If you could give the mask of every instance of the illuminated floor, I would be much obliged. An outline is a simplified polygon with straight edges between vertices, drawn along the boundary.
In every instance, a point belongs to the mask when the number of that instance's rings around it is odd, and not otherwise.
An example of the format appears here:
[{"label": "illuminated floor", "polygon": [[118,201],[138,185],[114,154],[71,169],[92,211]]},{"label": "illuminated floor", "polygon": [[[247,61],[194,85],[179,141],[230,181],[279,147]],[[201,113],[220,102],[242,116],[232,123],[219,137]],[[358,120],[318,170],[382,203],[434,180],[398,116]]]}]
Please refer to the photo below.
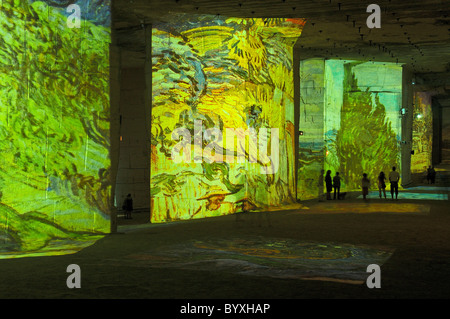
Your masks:
[{"label": "illuminated floor", "polygon": [[[447,200],[424,199],[374,200],[351,199],[321,202],[315,200],[292,206],[288,210],[243,215],[237,220],[235,215],[165,224],[146,224],[147,213],[135,213],[132,220],[121,220],[118,234],[111,234],[76,253],[56,256],[4,259],[0,261],[0,298],[211,298],[383,298],[450,298],[450,213]],[[381,265],[381,289],[369,289],[364,282],[366,265],[373,263]],[[72,263],[81,267],[81,289],[69,289],[66,285],[68,274],[66,269]],[[431,193],[442,195],[444,190],[435,188]],[[427,192],[418,188],[413,191],[421,194]]]},{"label": "illuminated floor", "polygon": [[[398,197],[398,199],[409,200],[448,200],[448,194],[438,193],[421,193],[411,192],[407,191],[409,192],[399,192]],[[385,200],[384,198],[384,194],[382,194],[382,198],[379,197],[379,192],[377,191],[370,191],[368,197],[366,198],[373,199],[378,199]],[[386,192],[386,198],[388,199],[392,199],[391,193],[390,192]],[[446,187],[441,187],[437,190],[443,190],[447,191]],[[363,199],[363,195],[361,195],[357,198],[362,199]],[[422,188],[420,189],[416,189],[419,190],[426,190]],[[395,199],[395,194],[394,197]]]},{"label": "illuminated floor", "polygon": [[51,256],[71,254],[77,253],[83,249],[92,245],[97,241],[105,237],[101,235],[86,235],[71,239],[60,239],[56,238],[48,241],[43,244],[42,248],[31,251],[22,252],[12,245],[8,245],[6,238],[0,237],[3,243],[0,247],[0,259],[19,258],[24,258],[40,256]]},{"label": "illuminated floor", "polygon": [[367,265],[376,264],[380,266],[386,262],[394,251],[386,247],[357,246],[346,244],[314,242],[308,242],[282,238],[268,238],[260,236],[241,236],[232,238],[217,238],[202,240],[192,240],[181,244],[164,246],[156,251],[150,251],[132,255],[128,257],[152,267],[169,268],[225,272],[243,275],[312,280],[336,281],[357,284],[363,284],[367,276]]},{"label": "illuminated floor", "polygon": [[449,192],[450,190],[450,188],[449,187],[433,186],[417,186],[413,187],[407,188],[407,190],[414,190],[431,191],[440,191]]},{"label": "illuminated floor", "polygon": [[302,210],[310,214],[336,214],[338,213],[343,214],[354,213],[358,214],[377,213],[408,214],[414,214],[427,215],[430,211],[430,206],[429,204],[405,202],[398,204],[398,201],[386,200],[383,202],[363,202],[363,200],[359,200],[355,201],[331,201],[316,204],[308,210]]}]

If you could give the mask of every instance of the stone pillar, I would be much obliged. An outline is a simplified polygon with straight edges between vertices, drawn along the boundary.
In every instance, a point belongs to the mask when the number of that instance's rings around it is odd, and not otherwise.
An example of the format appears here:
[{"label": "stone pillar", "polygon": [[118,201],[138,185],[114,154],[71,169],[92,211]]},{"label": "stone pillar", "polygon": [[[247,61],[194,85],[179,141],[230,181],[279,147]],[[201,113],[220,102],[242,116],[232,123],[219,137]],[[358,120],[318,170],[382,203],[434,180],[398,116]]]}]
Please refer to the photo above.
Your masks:
[{"label": "stone pillar", "polygon": [[317,183],[320,172],[324,167],[324,129],[325,89],[324,85],[325,73],[325,60],[320,58],[315,58],[299,61],[299,101],[298,106],[299,110],[295,117],[298,121],[298,128],[297,132],[302,131],[304,135],[298,136],[297,145],[297,156],[296,160],[297,164],[297,200],[306,200],[318,197]]},{"label": "stone pillar", "polygon": [[442,159],[442,109],[441,107],[435,98],[432,98],[433,129],[432,148],[432,165],[437,165],[441,163]]},{"label": "stone pillar", "polygon": [[[120,209],[126,196],[130,193],[133,199],[133,207],[135,211],[149,212],[150,204],[150,155],[151,151],[150,144],[151,92],[151,25],[143,25],[144,29],[143,35],[146,43],[146,57],[143,65],[138,66],[131,68],[122,69],[121,76],[120,117],[120,154],[116,185],[116,205]],[[150,213],[147,220],[150,221]]]},{"label": "stone pillar", "polygon": [[300,78],[300,50],[296,49],[296,46],[294,46],[293,51],[293,67],[294,99],[294,129],[295,133],[294,140],[294,170],[295,196],[295,200],[299,201],[300,199],[298,195],[298,176],[299,162],[298,164],[299,156],[299,130],[300,108],[300,87],[301,83]]},{"label": "stone pillar", "polygon": [[121,121],[120,134],[120,155],[116,186],[116,205],[120,209],[127,194],[131,194],[133,199],[133,207],[135,211],[141,210],[146,211],[149,207],[149,166],[150,162],[149,155],[149,150],[146,145],[147,135],[147,124],[146,111],[147,106],[145,102],[146,87],[143,67],[122,69],[122,78],[120,112]]},{"label": "stone pillar", "polygon": [[120,118],[119,112],[120,106],[121,73],[121,52],[119,47],[113,42],[110,45],[110,155],[111,167],[110,171],[111,193],[110,201],[109,205],[110,209],[111,226],[110,229],[111,233],[115,233],[117,230],[117,208],[115,204],[116,178],[118,169],[120,146],[119,142]]},{"label": "stone pillar", "polygon": [[408,65],[403,66],[402,79],[402,108],[406,109],[406,114],[402,115],[401,149],[401,173],[402,187],[412,183],[411,168],[412,135],[413,115],[414,111],[413,107],[414,99],[414,87],[412,83],[413,79],[413,74]]},{"label": "stone pillar", "polygon": [[148,155],[148,167],[147,180],[149,199],[150,216],[149,217],[151,221],[152,206],[151,201],[151,191],[150,187],[151,169],[151,131],[152,109],[152,25],[145,25],[145,62],[144,67],[145,89],[145,94],[144,98],[145,108],[146,132],[145,147],[147,151]]}]

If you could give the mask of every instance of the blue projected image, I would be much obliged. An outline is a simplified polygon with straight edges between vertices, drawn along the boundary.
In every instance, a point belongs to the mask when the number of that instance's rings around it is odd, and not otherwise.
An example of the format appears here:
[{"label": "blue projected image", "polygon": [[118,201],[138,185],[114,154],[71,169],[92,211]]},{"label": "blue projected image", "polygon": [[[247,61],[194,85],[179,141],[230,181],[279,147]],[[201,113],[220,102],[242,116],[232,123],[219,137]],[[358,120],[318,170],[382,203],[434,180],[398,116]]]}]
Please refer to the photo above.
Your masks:
[{"label": "blue projected image", "polygon": [[[398,196],[399,199],[418,200],[448,200],[448,194],[423,193],[401,192],[400,192]],[[368,195],[369,200],[370,199],[380,199],[379,196],[379,192],[377,191],[370,191]],[[387,198],[389,199],[391,195],[387,190]],[[361,194],[358,198],[358,199],[362,199],[363,197]]]}]

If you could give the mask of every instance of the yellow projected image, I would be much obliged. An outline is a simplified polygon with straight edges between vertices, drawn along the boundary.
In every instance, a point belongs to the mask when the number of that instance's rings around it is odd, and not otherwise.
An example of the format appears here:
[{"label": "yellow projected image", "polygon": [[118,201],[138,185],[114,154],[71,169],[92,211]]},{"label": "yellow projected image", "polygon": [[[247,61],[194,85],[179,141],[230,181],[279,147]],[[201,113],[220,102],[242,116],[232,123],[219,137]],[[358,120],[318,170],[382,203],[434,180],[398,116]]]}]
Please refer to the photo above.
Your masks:
[{"label": "yellow projected image", "polygon": [[249,19],[208,16],[176,15],[166,19],[166,23],[153,25],[152,39],[153,79],[151,177],[151,221],[158,222],[232,214],[251,208],[276,206],[295,201],[294,177],[294,101],[292,47],[301,33],[305,21],[301,19]]},{"label": "yellow projected image", "polygon": [[53,1],[3,0],[0,4],[0,146],[1,153],[0,164],[0,258],[73,253],[91,244],[110,229],[109,202],[111,186],[109,176],[109,46],[110,38],[109,15],[109,1],[77,1],[77,7],[85,11],[77,26],[66,11],[67,4]]}]

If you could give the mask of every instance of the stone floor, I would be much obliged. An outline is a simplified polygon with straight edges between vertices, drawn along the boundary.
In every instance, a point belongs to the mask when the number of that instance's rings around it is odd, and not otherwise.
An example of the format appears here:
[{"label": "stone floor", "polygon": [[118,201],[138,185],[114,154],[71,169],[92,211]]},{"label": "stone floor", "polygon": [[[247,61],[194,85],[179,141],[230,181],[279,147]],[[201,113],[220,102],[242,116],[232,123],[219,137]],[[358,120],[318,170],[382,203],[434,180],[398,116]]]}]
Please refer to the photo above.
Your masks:
[{"label": "stone floor", "polygon": [[[120,219],[118,233],[109,235],[75,254],[45,257],[31,257],[0,260],[0,298],[105,299],[265,299],[340,298],[356,299],[387,298],[415,299],[420,298],[450,298],[450,222],[448,170],[444,167],[437,185],[417,185],[401,193],[397,201],[372,198],[366,202],[357,198],[357,194],[340,201],[306,201],[288,210],[242,215],[237,219],[235,215],[162,224],[147,223],[148,212],[135,212],[132,220]],[[381,288],[368,289],[365,280],[365,267],[370,263],[381,264]],[[81,288],[67,288],[68,275],[67,267],[72,264],[79,265],[81,272]],[[446,200],[401,199],[406,192],[448,195]]]}]

